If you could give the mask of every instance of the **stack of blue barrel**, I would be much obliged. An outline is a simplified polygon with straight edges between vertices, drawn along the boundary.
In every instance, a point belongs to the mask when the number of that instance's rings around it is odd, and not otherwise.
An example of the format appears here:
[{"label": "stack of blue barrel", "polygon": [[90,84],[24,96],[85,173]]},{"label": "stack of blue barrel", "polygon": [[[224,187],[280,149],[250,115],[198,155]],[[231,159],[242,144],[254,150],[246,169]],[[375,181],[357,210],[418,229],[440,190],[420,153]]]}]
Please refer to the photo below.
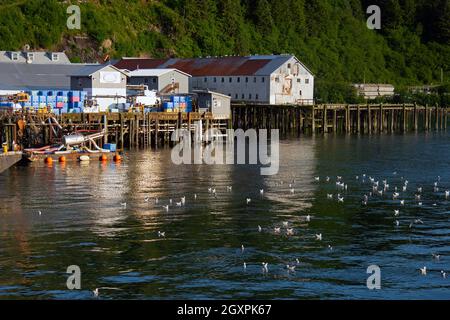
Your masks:
[{"label": "stack of blue barrel", "polygon": [[31,108],[35,110],[43,109],[44,108],[49,109],[53,112],[58,113],[82,113],[83,111],[84,102],[87,96],[87,92],[83,91],[73,90],[62,90],[58,91],[50,90],[46,91],[40,90],[27,91],[30,97],[28,102],[22,102],[22,107],[26,109]]}]

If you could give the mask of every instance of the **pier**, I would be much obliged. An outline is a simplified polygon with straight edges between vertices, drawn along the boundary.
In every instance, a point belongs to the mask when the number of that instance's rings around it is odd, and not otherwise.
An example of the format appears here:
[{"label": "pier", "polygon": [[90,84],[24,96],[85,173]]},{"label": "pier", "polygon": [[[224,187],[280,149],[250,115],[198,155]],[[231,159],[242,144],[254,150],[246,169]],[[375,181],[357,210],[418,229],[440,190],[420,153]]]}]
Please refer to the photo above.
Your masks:
[{"label": "pier", "polygon": [[231,119],[222,117],[216,117],[209,113],[200,113],[192,112],[188,113],[156,112],[151,113],[133,112],[125,112],[121,113],[84,113],[56,115],[52,114],[22,113],[6,113],[0,114],[0,139],[6,141],[10,150],[14,148],[13,142],[22,149],[62,143],[62,136],[74,133],[88,134],[98,132],[104,132],[104,138],[97,144],[101,147],[108,143],[115,143],[119,151],[128,148],[147,148],[152,147],[156,148],[171,144],[171,134],[177,129],[187,129],[194,133],[198,122],[201,122],[203,131],[214,128],[224,132],[231,126]]},{"label": "pier", "polygon": [[232,105],[233,127],[246,129],[250,128],[261,129],[279,129],[281,135],[293,135],[323,133],[354,133],[367,134],[389,132],[398,132],[438,130],[446,130],[449,108],[437,106],[422,106],[415,104],[360,104],[356,105],[346,104],[328,104],[309,106],[284,106],[262,105],[237,105]]},{"label": "pier", "polygon": [[98,146],[115,142],[119,151],[128,148],[156,148],[166,145],[171,145],[171,134],[177,129],[188,129],[194,134],[197,124],[201,122],[202,132],[215,127],[223,132],[228,128],[257,129],[279,129],[281,136],[298,136],[302,134],[335,133],[370,134],[389,132],[401,133],[411,131],[445,130],[447,128],[449,107],[423,106],[415,104],[361,104],[357,105],[343,104],[325,104],[310,106],[286,105],[281,106],[265,105],[232,105],[232,118],[215,116],[211,113],[192,112],[188,113],[158,112],[145,113],[139,112],[109,113],[82,113],[57,115],[44,113],[20,113],[6,112],[0,113],[0,138],[7,143],[9,150],[30,148],[61,143],[64,135],[75,133],[86,134],[100,132],[105,133]]},{"label": "pier", "polygon": [[20,161],[22,157],[22,153],[20,152],[9,152],[7,153],[0,153],[0,174],[7,169],[15,164]]}]

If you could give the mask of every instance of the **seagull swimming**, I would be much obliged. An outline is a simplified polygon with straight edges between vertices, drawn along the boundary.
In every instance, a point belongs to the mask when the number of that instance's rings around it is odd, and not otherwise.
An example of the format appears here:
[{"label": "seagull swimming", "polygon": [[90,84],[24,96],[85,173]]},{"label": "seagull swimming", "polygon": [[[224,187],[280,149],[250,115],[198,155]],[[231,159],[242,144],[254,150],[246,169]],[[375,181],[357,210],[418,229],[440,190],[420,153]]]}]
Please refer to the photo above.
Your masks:
[{"label": "seagull swimming", "polygon": [[42,213],[39,209],[38,213],[40,217],[42,214]]},{"label": "seagull swimming", "polygon": [[294,235],[294,231],[293,228],[290,228],[286,230],[286,234],[287,236],[291,236]]},{"label": "seagull swimming", "polygon": [[167,213],[169,210],[169,205],[164,205],[166,206],[162,206],[166,211]]},{"label": "seagull swimming", "polygon": [[125,208],[126,208],[127,204],[126,202],[122,203],[121,202],[121,206]]},{"label": "seagull swimming", "polygon": [[264,272],[268,272],[268,263],[264,262],[262,263],[263,271]]},{"label": "seagull swimming", "polygon": [[278,227],[275,227],[274,230],[275,233],[280,233],[281,231],[282,230]]},{"label": "seagull swimming", "polygon": [[260,195],[263,195],[264,194],[264,190],[262,189],[260,189]]},{"label": "seagull swimming", "polygon": [[446,278],[446,272],[445,272],[442,270],[441,269],[441,274],[444,279]]},{"label": "seagull swimming", "polygon": [[422,269],[421,267],[420,270],[422,275],[426,275],[427,273],[427,269],[425,265]]},{"label": "seagull swimming", "polygon": [[246,204],[248,205],[251,201],[251,199],[249,198],[246,199]]},{"label": "seagull swimming", "polygon": [[327,199],[332,199],[333,198],[333,194],[327,194]]},{"label": "seagull swimming", "polygon": [[96,288],[92,291],[94,296],[94,297],[98,297],[99,293],[99,289],[97,288]]},{"label": "seagull swimming", "polygon": [[321,241],[322,239],[322,234],[317,234],[315,235],[316,239],[316,240]]},{"label": "seagull swimming", "polygon": [[286,264],[286,269],[287,267],[288,271],[293,272],[295,271],[295,266],[291,266],[288,264],[287,266]]},{"label": "seagull swimming", "polygon": [[144,198],[144,202],[149,202],[149,198],[150,199],[148,196]]},{"label": "seagull swimming", "polygon": [[311,218],[311,216],[309,215],[306,216],[306,221],[309,222],[310,222]]},{"label": "seagull swimming", "polygon": [[262,230],[261,226],[258,225],[258,232],[261,232]]},{"label": "seagull swimming", "polygon": [[158,237],[165,237],[165,232],[158,231]]},{"label": "seagull swimming", "polygon": [[440,254],[432,254],[432,257],[437,260],[440,260]]},{"label": "seagull swimming", "polygon": [[399,210],[394,210],[394,216],[398,216],[399,214]]}]

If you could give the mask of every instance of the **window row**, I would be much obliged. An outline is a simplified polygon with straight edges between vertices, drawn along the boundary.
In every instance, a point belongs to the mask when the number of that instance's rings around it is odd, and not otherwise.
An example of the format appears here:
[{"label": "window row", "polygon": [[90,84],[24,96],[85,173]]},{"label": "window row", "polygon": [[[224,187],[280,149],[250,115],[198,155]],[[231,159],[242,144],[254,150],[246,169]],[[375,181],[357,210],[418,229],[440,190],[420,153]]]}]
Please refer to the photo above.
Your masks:
[{"label": "window row", "polygon": [[[234,96],[234,99],[237,100],[253,100],[253,96],[255,100],[259,100],[259,95],[257,94],[254,95],[250,94],[247,95],[243,94],[240,95],[236,93]],[[232,97],[232,94],[228,94],[229,97]]]},{"label": "window row", "polygon": [[[228,81],[229,83],[233,83],[233,77],[213,77],[212,79],[213,83],[217,83],[219,81],[222,83],[224,83]],[[243,82],[248,83],[251,81],[253,81],[253,83],[257,83],[257,77],[253,77],[252,79],[248,77],[243,77],[242,79],[240,78],[242,77],[235,77],[234,81],[238,82],[236,83],[241,83],[241,79],[242,80]],[[261,82],[264,83],[265,83],[265,77],[261,77]],[[208,77],[204,77],[204,81],[205,83],[208,82]]]}]

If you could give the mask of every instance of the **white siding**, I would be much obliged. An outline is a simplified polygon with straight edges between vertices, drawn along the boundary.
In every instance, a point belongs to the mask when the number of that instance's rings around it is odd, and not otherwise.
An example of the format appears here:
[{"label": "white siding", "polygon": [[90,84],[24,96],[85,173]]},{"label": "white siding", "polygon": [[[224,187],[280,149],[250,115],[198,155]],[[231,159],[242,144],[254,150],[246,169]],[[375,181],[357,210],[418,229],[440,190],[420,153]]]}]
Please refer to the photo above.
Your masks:
[{"label": "white siding", "polygon": [[240,102],[240,101],[256,103],[269,103],[269,96],[268,92],[269,88],[269,76],[209,76],[207,77],[192,77],[190,82],[191,90],[200,90],[198,89],[208,90],[221,93],[230,96],[233,102]]},{"label": "white siding", "polygon": [[299,103],[308,104],[312,104],[314,99],[314,76],[294,58],[292,58],[271,75],[270,104],[294,104]]}]

